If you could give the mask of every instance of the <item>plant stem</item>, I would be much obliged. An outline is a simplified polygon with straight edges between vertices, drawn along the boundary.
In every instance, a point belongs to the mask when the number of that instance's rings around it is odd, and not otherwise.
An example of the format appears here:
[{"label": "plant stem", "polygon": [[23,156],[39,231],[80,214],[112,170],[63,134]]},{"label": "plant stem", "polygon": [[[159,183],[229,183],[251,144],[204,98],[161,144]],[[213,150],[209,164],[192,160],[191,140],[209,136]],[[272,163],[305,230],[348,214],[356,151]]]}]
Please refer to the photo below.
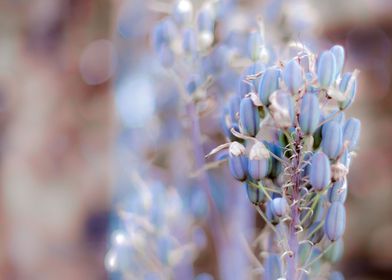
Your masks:
[{"label": "plant stem", "polygon": [[300,197],[301,175],[300,169],[301,159],[301,146],[303,138],[300,130],[297,130],[297,134],[294,140],[293,146],[295,155],[291,160],[292,172],[291,179],[291,183],[293,183],[292,194],[292,198],[293,202],[291,208],[291,221],[289,227],[289,235],[288,242],[290,250],[293,254],[287,258],[287,274],[286,276],[287,280],[297,280],[298,251],[299,243],[297,235],[297,229],[300,224],[299,206],[298,202]]}]

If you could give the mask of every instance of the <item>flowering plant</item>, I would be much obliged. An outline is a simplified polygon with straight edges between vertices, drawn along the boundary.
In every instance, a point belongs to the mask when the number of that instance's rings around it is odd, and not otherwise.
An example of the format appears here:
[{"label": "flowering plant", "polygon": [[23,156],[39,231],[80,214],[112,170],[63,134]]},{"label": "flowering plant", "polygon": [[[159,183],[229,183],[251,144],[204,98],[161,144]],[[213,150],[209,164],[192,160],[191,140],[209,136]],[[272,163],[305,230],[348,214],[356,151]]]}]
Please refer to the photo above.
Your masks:
[{"label": "flowering plant", "polygon": [[[345,111],[353,103],[357,89],[357,69],[351,73],[343,73],[345,54],[343,47],[337,45],[317,56],[304,46],[297,43],[290,46],[296,51],[294,57],[263,69],[250,75],[245,75],[241,83],[239,94],[230,98],[223,116],[223,123],[229,142],[214,149],[208,156],[228,147],[228,163],[232,176],[243,183],[250,201],[255,207],[267,225],[262,232],[264,263],[264,279],[306,279],[328,275],[328,264],[337,261],[342,256],[343,244],[342,237],[345,230],[346,216],[344,204],[347,194],[347,177],[352,156],[357,146],[360,132],[360,120],[353,118],[345,119]],[[341,279],[341,273],[335,272],[330,274],[333,279]],[[250,42],[254,45],[255,39],[251,38]]]}]

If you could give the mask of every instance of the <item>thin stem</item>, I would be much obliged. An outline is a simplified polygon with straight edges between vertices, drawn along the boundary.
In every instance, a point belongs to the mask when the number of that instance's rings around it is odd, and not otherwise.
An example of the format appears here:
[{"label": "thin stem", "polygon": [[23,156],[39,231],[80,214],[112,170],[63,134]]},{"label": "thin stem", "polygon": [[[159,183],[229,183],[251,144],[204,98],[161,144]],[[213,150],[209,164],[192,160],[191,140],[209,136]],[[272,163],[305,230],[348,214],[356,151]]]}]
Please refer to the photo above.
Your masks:
[{"label": "thin stem", "polygon": [[309,263],[308,263],[302,268],[305,269],[308,267],[309,267],[324,256],[332,247],[334,244],[335,243],[330,243],[332,244],[329,244],[327,248]]},{"label": "thin stem", "polygon": [[300,223],[302,226],[304,222],[312,215],[319,200],[321,196],[318,192],[313,200],[313,204],[312,202],[311,208],[306,214],[304,218],[303,218]]}]

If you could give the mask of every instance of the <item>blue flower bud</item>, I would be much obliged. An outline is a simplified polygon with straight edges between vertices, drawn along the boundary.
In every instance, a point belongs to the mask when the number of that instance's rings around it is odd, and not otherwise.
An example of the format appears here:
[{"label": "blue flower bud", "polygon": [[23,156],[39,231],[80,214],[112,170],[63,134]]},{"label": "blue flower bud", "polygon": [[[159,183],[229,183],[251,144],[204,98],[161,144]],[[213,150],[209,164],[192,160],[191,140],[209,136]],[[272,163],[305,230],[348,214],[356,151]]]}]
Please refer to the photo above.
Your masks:
[{"label": "blue flower bud", "polygon": [[347,183],[345,179],[341,179],[333,184],[331,188],[328,191],[328,200],[332,203],[336,201],[338,201],[342,203],[344,203],[347,197]]},{"label": "blue flower bud", "polygon": [[169,68],[173,66],[174,62],[175,59],[174,54],[169,45],[163,45],[160,47],[159,54],[159,60],[161,64],[164,68]]},{"label": "blue flower bud", "polygon": [[[259,73],[264,71],[265,69],[265,65],[259,62],[255,62],[257,63],[254,63],[248,67],[247,68],[244,73],[244,79],[246,76],[259,74]],[[259,86],[260,80],[260,78],[255,78],[257,79],[249,80],[249,81],[253,86],[252,90],[255,92],[256,92]]]},{"label": "blue flower bud", "polygon": [[309,135],[313,134],[316,130],[320,122],[320,111],[318,97],[314,94],[310,94],[308,93],[303,96],[301,106],[301,112],[299,118],[299,123],[302,130],[305,134]]},{"label": "blue flower bud", "polygon": [[261,36],[261,33],[257,31],[254,31],[250,33],[248,39],[248,55],[251,60],[256,61],[260,59],[261,49],[261,48],[263,44],[263,40]]},{"label": "blue flower bud", "polygon": [[341,111],[337,109],[335,109],[331,111],[324,119],[330,119],[331,117],[331,120],[326,123],[333,121],[337,121],[339,124],[344,125],[345,121],[345,115],[344,111]]},{"label": "blue flower bud", "polygon": [[326,260],[332,263],[335,263],[341,260],[343,256],[344,252],[344,243],[342,238],[341,238],[335,242],[334,243],[331,247],[325,254],[324,256]]},{"label": "blue flower bud", "polygon": [[309,235],[310,233],[309,240],[314,244],[316,244],[320,242],[324,236],[324,230],[322,225],[321,227],[321,221],[317,221],[311,225],[308,230]]},{"label": "blue flower bud", "polygon": [[342,126],[336,121],[331,121],[323,125],[322,132],[322,142],[321,144],[323,152],[331,159],[336,159],[343,147],[343,135]]},{"label": "blue flower bud", "polygon": [[334,241],[338,240],[344,234],[346,221],[346,212],[344,206],[341,202],[336,201],[331,204],[331,205],[328,210],[326,217],[324,230],[329,240],[333,242]]},{"label": "blue flower bud", "polygon": [[192,21],[193,11],[193,5],[191,1],[189,0],[178,0],[175,5],[174,8],[172,15],[176,22],[180,25],[184,25],[188,24]]},{"label": "blue flower bud", "polygon": [[327,89],[334,83],[337,71],[337,68],[336,61],[335,57],[331,51],[324,51],[321,55],[318,62],[317,72],[318,80],[319,83],[322,88]]},{"label": "blue flower bud", "polygon": [[240,107],[241,99],[239,96],[235,95],[231,97],[229,102],[229,106],[228,110],[230,115],[230,119],[232,123],[236,123],[238,122],[238,118],[237,113],[238,115],[240,111]]},{"label": "blue flower bud", "polygon": [[248,182],[245,182],[244,184],[246,188],[248,198],[252,204],[256,205],[260,205],[265,199],[265,195],[263,191],[259,188],[255,186],[254,186]]},{"label": "blue flower bud", "polygon": [[350,167],[351,157],[351,156],[348,150],[345,150],[343,153],[343,154],[339,161],[341,163],[346,167],[348,168]]},{"label": "blue flower bud", "polygon": [[299,89],[303,86],[304,82],[304,76],[303,71],[301,67],[296,59],[291,59],[285,66],[283,72],[283,78],[286,85],[291,93],[294,94],[298,93]]},{"label": "blue flower bud", "polygon": [[261,79],[258,90],[259,98],[263,105],[268,106],[270,103],[269,98],[273,92],[274,92],[279,89],[279,80],[281,75],[281,71],[279,69],[275,68],[268,68],[264,73],[261,78]]},{"label": "blue flower bud", "polygon": [[255,91],[253,87],[253,85],[250,81],[246,81],[245,79],[245,75],[241,76],[238,87],[238,95],[240,98],[244,98],[247,94],[253,91],[253,92]]},{"label": "blue flower bud", "polygon": [[245,147],[241,144],[237,142],[232,142],[229,148],[229,168],[231,173],[234,178],[240,181],[244,181],[246,179],[247,175],[247,165],[248,165],[247,161],[248,161],[245,155]]},{"label": "blue flower bud", "polygon": [[329,280],[345,280],[345,279],[342,273],[337,271],[333,271],[330,275]]},{"label": "blue flower bud", "polygon": [[165,19],[156,25],[153,32],[153,37],[152,39],[155,52],[159,52],[160,48],[164,45],[169,45],[174,38],[175,37],[176,29],[175,24],[169,19]]},{"label": "blue flower bud", "polygon": [[275,280],[281,277],[281,272],[282,266],[281,261],[279,256],[275,254],[269,254],[266,258],[264,262],[264,270],[265,268],[263,280]]},{"label": "blue flower bud", "polygon": [[208,32],[214,32],[215,22],[214,16],[211,10],[207,9],[203,9],[198,13],[197,18],[197,23],[198,31],[201,32],[207,31]]},{"label": "blue flower bud", "polygon": [[213,14],[211,10],[207,9],[204,9],[199,12],[197,18],[198,36],[199,34],[198,41],[199,45],[203,50],[206,49],[211,46],[214,40],[215,19]]},{"label": "blue flower bud", "polygon": [[183,49],[186,54],[192,54],[196,52],[197,50],[197,41],[195,31],[191,28],[187,28],[183,33],[183,40],[182,45]]},{"label": "blue flower bud", "polygon": [[248,135],[250,136],[254,136],[258,133],[259,129],[260,119],[258,109],[253,103],[253,102],[250,98],[246,97],[241,100],[240,107],[240,120],[241,126],[243,133]]},{"label": "blue flower bud", "polygon": [[312,156],[310,170],[309,178],[311,186],[317,191],[321,191],[326,188],[329,184],[331,180],[331,171],[329,159],[327,157],[323,152],[318,152]]},{"label": "blue flower bud", "polygon": [[289,93],[282,91],[275,91],[270,97],[270,104],[269,108],[276,125],[280,128],[285,129],[292,127],[294,123],[295,113],[293,97]]},{"label": "blue flower bud", "polygon": [[157,241],[157,254],[160,261],[164,264],[168,264],[169,262],[169,255],[171,250],[173,250],[174,245],[170,238],[167,236],[160,236]]},{"label": "blue flower bud", "polygon": [[342,73],[343,68],[345,60],[345,52],[344,48],[340,45],[334,45],[330,50],[333,54],[336,60],[336,66],[337,72],[336,70],[335,80],[339,74]]},{"label": "blue flower bud", "polygon": [[[271,169],[269,173],[268,177],[272,179],[277,178],[281,173],[283,169],[282,163],[277,160],[277,159],[272,156],[271,157]],[[267,141],[263,141],[264,145],[266,146],[268,150],[276,156],[280,158],[284,155],[283,154],[281,146],[271,143]]]},{"label": "blue flower bud", "polygon": [[271,169],[271,157],[268,150],[262,142],[257,142],[259,143],[254,144],[251,149],[249,155],[248,168],[248,172],[252,179],[259,181],[260,180],[265,177],[270,173]]},{"label": "blue flower bud", "polygon": [[278,198],[274,198],[271,202],[271,209],[274,215],[281,217],[287,214],[289,210],[289,206],[286,199],[282,197],[276,197]]},{"label": "blue flower bud", "polygon": [[275,215],[272,209],[272,205],[271,201],[268,201],[265,207],[266,215],[267,219],[274,225],[275,225],[279,223],[279,219],[278,216]]},{"label": "blue flower bud", "polygon": [[343,138],[344,142],[348,141],[349,145],[348,144],[348,149],[349,151],[353,151],[356,147],[357,146],[360,134],[361,127],[361,123],[358,119],[354,118],[351,118],[346,121],[346,123],[344,127]]},{"label": "blue flower bud", "polygon": [[343,110],[347,109],[353,102],[355,98],[357,89],[357,83],[356,78],[353,77],[353,78],[350,89],[349,87],[349,83],[351,79],[352,75],[352,73],[345,73],[343,76],[339,86],[339,90],[345,95],[345,101],[341,102],[339,102],[339,107],[342,111]]}]

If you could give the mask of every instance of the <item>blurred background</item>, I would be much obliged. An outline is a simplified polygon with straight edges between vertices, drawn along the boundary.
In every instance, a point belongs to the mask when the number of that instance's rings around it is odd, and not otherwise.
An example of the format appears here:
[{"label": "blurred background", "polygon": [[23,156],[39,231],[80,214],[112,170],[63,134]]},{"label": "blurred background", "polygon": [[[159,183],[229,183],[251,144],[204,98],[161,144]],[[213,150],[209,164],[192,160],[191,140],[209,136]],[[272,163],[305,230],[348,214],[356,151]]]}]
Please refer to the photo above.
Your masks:
[{"label": "blurred background", "polygon": [[[244,256],[237,252],[241,242],[234,237],[240,232],[249,237],[256,224],[244,191],[228,177],[226,167],[209,172],[210,191],[216,202],[219,212],[227,217],[219,224],[212,222],[206,194],[200,190],[203,179],[198,178],[188,134],[190,120],[179,103],[177,85],[159,63],[153,51],[151,33],[158,21],[164,18],[172,1],[140,0],[3,0],[0,4],[0,154],[1,165],[0,206],[0,279],[142,279],[121,275],[109,269],[115,264],[110,252],[114,231],[115,242],[122,242],[121,231],[141,222],[153,241],[158,243],[157,255],[161,258],[163,248],[170,247],[172,238],[160,238],[174,235],[177,250],[165,262],[175,264],[180,258],[185,264],[175,269],[173,279],[188,279],[184,275],[197,275],[201,279],[242,279]],[[222,35],[232,28],[239,33],[248,28],[246,20],[260,15],[268,22],[266,33],[280,33],[272,40],[284,40],[285,35],[317,45],[320,50],[339,43],[345,47],[348,60],[345,67],[360,69],[359,95],[349,114],[361,119],[363,125],[360,147],[349,176],[348,219],[344,259],[338,266],[348,279],[391,279],[392,271],[392,141],[387,137],[392,137],[392,18],[392,2],[388,0],[290,0],[240,1],[227,1],[226,20],[219,27]],[[205,153],[217,144],[225,142],[216,112],[200,120]],[[156,263],[148,263],[156,256],[148,256],[144,259],[133,256],[135,270],[151,265],[156,273],[166,270]],[[237,278],[224,277],[221,266],[236,267]],[[222,87],[215,85],[212,89],[215,104],[212,108],[218,108]],[[146,245],[146,235],[137,230],[133,236],[134,242]],[[229,244],[218,240],[223,227],[230,230]],[[148,222],[139,219],[146,207],[150,207],[154,214]],[[158,240],[151,229],[151,223],[159,232]],[[156,279],[153,274],[143,279]],[[222,253],[215,248],[225,248]]]}]

